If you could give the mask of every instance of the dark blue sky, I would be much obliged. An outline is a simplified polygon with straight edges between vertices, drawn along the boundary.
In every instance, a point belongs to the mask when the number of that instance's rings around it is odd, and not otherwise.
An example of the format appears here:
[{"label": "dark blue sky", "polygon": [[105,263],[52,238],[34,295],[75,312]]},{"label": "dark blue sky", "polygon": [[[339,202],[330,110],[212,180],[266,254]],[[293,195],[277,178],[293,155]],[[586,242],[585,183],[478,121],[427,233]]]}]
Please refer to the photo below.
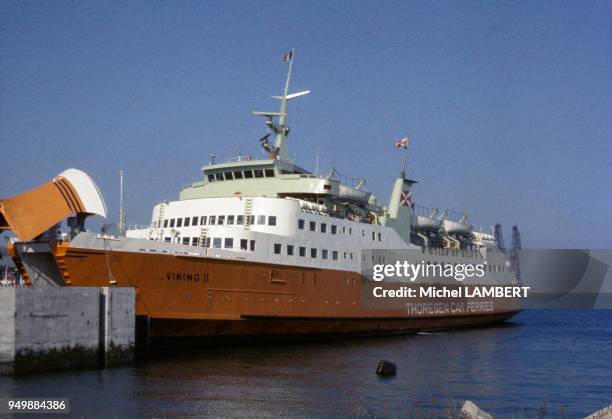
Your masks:
[{"label": "dark blue sky", "polygon": [[519,224],[526,247],[573,247],[608,248],[612,233],[611,164],[612,156],[610,5],[604,1],[359,2],[355,1],[213,2],[3,2],[0,8],[1,148],[0,196],[11,195],[42,183],[66,168],[75,167],[89,172],[101,187],[114,220],[117,213],[119,168],[125,169],[127,177],[127,210],[129,223],[148,223],[153,203],[178,197],[178,187],[201,178],[200,169],[212,152],[220,158],[241,152],[260,156],[257,139],[267,131],[261,119],[249,114],[253,110],[276,110],[278,104],[268,96],[280,93],[286,68],[280,57],[290,47],[296,47],[293,91],[311,89],[312,94],[293,102],[290,111],[290,154],[304,167],[314,169],[315,151],[319,147],[321,172],[333,165],[343,174],[367,177],[369,188],[386,201],[400,165],[400,153],[393,151],[392,141],[408,133],[411,139],[409,152],[410,176],[420,181],[413,193],[418,204],[468,210],[476,227],[502,222],[509,242],[511,224]]}]

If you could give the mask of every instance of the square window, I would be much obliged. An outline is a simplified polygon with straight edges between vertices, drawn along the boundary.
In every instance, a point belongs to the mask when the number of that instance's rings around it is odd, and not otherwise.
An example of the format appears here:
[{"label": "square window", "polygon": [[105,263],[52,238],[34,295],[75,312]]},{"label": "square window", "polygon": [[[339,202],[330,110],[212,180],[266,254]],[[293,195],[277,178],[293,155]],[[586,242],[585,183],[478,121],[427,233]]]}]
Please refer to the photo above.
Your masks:
[{"label": "square window", "polygon": [[304,228],[305,223],[304,219],[298,219],[298,229],[299,229],[303,230]]},{"label": "square window", "polygon": [[255,240],[250,240],[250,249],[251,251],[255,251]]},{"label": "square window", "polygon": [[216,216],[210,216],[209,219],[209,225],[215,225],[216,223]]},{"label": "square window", "polygon": [[225,177],[225,180],[233,180],[233,176],[232,172],[226,172],[224,173]]},{"label": "square window", "polygon": [[335,225],[331,225],[331,234],[335,235],[336,233],[337,235],[337,226]]},{"label": "square window", "polygon": [[326,233],[327,229],[327,224],[325,223],[321,223],[320,225],[320,229],[321,233]]},{"label": "square window", "polygon": [[213,241],[213,248],[218,248],[219,250],[222,246],[222,239],[220,238],[214,238]]},{"label": "square window", "polygon": [[268,177],[273,177],[275,176],[274,171],[273,169],[266,169],[265,172],[265,176]]},{"label": "square window", "polygon": [[164,220],[163,225],[164,228],[167,228],[168,226],[169,220],[165,219],[167,220]]},{"label": "square window", "polygon": [[277,243],[275,243],[274,246],[274,254],[281,254],[281,250],[282,248],[281,244]]},{"label": "square window", "polygon": [[316,231],[316,222],[312,221],[311,221],[309,225],[310,225],[310,231]]},{"label": "square window", "polygon": [[271,226],[276,226],[276,216],[269,216],[268,219],[268,225]]},{"label": "square window", "polygon": [[212,174],[208,174],[208,181],[210,182],[214,182],[216,180],[214,175]]},{"label": "square window", "polygon": [[338,251],[332,251],[332,259],[334,260],[338,260]]},{"label": "square window", "polygon": [[183,237],[182,240],[182,244],[185,245],[189,245],[190,241],[190,238],[188,237]]},{"label": "square window", "polygon": [[242,215],[238,215],[236,220],[236,224],[239,225],[243,225],[244,221],[244,216]]},{"label": "square window", "polygon": [[178,227],[182,227],[182,223],[183,219],[182,218],[178,218],[177,221],[176,225],[177,229]]},{"label": "square window", "polygon": [[249,178],[253,178],[253,172],[250,170],[245,170],[244,173],[244,178],[251,179]]},{"label": "square window", "polygon": [[311,258],[317,258],[317,249],[315,248],[311,248],[310,251]]},{"label": "square window", "polygon": [[301,257],[305,257],[306,255],[306,248],[301,246],[299,248],[299,256]]},{"label": "square window", "polygon": [[254,172],[255,179],[256,178],[262,178],[264,177],[264,173],[263,170],[259,169],[255,169]]},{"label": "square window", "polygon": [[234,221],[235,219],[234,215],[229,215],[227,218],[227,224],[230,225],[234,225]]},{"label": "square window", "polygon": [[200,219],[200,225],[206,225],[207,223],[207,216],[201,216]]},{"label": "square window", "polygon": [[292,245],[287,245],[287,255],[292,256],[294,253],[294,246]]},{"label": "square window", "polygon": [[198,239],[197,237],[193,237],[192,240],[192,246],[197,246],[198,244]]},{"label": "square window", "polygon": [[225,220],[225,216],[223,215],[219,215],[217,218],[217,225],[224,225]]},{"label": "square window", "polygon": [[184,225],[185,227],[189,227],[190,225],[190,219],[191,218],[188,217],[184,218]]},{"label": "square window", "polygon": [[222,181],[224,180],[223,175],[222,173],[216,173],[215,176],[217,181]]},{"label": "square window", "polygon": [[233,248],[233,238],[225,238],[224,243],[224,248]]},{"label": "square window", "polygon": [[248,240],[246,239],[241,239],[240,242],[240,249],[243,250],[248,250]]},{"label": "square window", "polygon": [[266,220],[266,216],[264,215],[258,215],[257,218],[257,224],[260,225],[265,225]]},{"label": "square window", "polygon": [[328,251],[327,249],[323,249],[322,252],[322,259],[328,259]]},{"label": "square window", "polygon": [[243,175],[241,171],[234,171],[233,174],[234,174],[234,178],[237,179],[242,179],[243,177]]}]

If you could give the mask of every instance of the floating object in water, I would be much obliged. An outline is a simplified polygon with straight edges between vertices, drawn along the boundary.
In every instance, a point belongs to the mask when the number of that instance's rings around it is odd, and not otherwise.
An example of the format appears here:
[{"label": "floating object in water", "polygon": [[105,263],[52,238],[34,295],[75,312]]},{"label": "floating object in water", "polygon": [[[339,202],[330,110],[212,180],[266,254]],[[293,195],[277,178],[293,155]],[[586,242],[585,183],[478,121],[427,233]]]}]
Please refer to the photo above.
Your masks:
[{"label": "floating object in water", "polygon": [[380,360],[376,371],[377,375],[382,376],[389,376],[396,375],[396,366],[394,363],[384,360]]}]

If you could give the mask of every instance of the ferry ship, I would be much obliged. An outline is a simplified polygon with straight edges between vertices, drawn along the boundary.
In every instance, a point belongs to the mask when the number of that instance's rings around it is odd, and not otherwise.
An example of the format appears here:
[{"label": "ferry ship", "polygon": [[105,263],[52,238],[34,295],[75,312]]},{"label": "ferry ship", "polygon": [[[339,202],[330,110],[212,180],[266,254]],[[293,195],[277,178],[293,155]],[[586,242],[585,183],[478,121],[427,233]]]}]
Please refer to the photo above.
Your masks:
[{"label": "ferry ship", "polygon": [[[499,226],[494,234],[478,233],[466,222],[467,214],[452,219],[449,212],[426,211],[412,202],[415,182],[405,176],[405,166],[395,181],[387,207],[360,183],[352,185],[343,182],[332,172],[321,176],[302,168],[288,158],[288,103],[310,92],[289,93],[294,54],[291,50],[283,95],[273,97],[281,102],[279,112],[253,112],[263,118],[270,132],[259,141],[267,154],[265,160],[242,156],[218,163],[213,157],[202,169],[201,179],[180,190],[179,200],[159,202],[153,209],[150,225],[125,229],[120,222],[118,235],[107,229],[99,233],[85,231],[85,219],[94,215],[105,217],[107,212],[103,197],[92,179],[83,172],[72,168],[34,190],[0,201],[0,230],[12,230],[17,237],[8,239],[7,248],[25,282],[31,286],[108,286],[136,288],[136,314],[146,320],[151,338],[364,335],[414,332],[421,330],[486,325],[505,321],[521,309],[514,298],[498,304],[481,304],[487,311],[465,310],[427,311],[427,300],[411,301],[411,306],[369,306],[362,301],[372,282],[363,273],[389,249],[404,251],[416,262],[439,266],[475,263],[486,264],[486,277],[466,279],[462,285],[510,285],[519,283],[518,261],[504,247]],[[427,280],[432,284],[458,286],[457,280],[439,277]],[[65,218],[70,231],[62,232],[58,226]],[[405,149],[404,140],[395,145]]]}]

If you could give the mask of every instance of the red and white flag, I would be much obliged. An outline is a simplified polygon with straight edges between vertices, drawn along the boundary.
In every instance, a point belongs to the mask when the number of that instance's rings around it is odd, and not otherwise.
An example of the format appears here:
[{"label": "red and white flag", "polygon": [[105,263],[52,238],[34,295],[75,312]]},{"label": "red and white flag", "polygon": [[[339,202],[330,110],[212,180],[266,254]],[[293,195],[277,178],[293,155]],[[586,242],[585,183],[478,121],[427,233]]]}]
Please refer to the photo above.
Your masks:
[{"label": "red and white flag", "polygon": [[396,150],[401,148],[406,149],[408,148],[408,137],[404,137],[404,138],[397,140],[396,140],[394,144]]},{"label": "red and white flag", "polygon": [[411,207],[412,205],[412,194],[411,190],[406,190],[401,192],[400,205],[403,206]]},{"label": "red and white flag", "polygon": [[292,58],[293,51],[289,51],[283,55],[283,61],[285,62],[291,60]]}]

